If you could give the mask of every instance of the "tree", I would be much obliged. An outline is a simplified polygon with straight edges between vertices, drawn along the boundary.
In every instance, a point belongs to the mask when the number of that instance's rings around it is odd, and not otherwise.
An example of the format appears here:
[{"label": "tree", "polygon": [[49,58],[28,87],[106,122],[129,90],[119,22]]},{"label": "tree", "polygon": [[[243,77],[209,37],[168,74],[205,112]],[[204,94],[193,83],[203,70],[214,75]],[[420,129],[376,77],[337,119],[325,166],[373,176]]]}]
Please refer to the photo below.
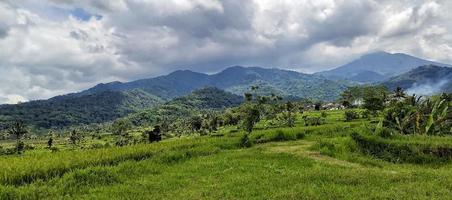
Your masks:
[{"label": "tree", "polygon": [[321,102],[317,102],[316,104],[315,102],[314,108],[317,112],[318,111],[321,109],[322,103]]},{"label": "tree", "polygon": [[148,134],[148,142],[150,143],[157,142],[161,141],[161,133],[160,126],[156,125],[152,131],[147,130],[145,133],[147,136]]},{"label": "tree", "polygon": [[238,114],[235,112],[231,110],[227,110],[222,116],[224,124],[225,125],[237,125],[239,123],[240,119],[239,114]]},{"label": "tree", "polygon": [[381,86],[366,86],[368,87],[364,87],[364,93],[363,91],[364,97],[363,95],[364,102],[363,106],[364,108],[374,112],[384,109],[388,94],[388,90],[385,87]]},{"label": "tree", "polygon": [[294,112],[295,108],[294,104],[292,102],[288,101],[285,105],[285,112],[283,113],[286,123],[287,126],[290,127],[294,127],[295,123],[295,116]]},{"label": "tree", "polygon": [[202,127],[202,123],[203,121],[201,117],[197,115],[190,118],[190,126],[192,131],[195,132],[200,131]]},{"label": "tree", "polygon": [[209,121],[208,122],[209,132],[217,131],[219,122],[219,117],[215,114],[211,114],[210,116],[209,114],[209,119],[208,119]]},{"label": "tree", "polygon": [[132,128],[132,124],[129,120],[123,119],[119,119],[121,120],[116,120],[112,125],[112,130],[113,134],[120,136],[125,134],[126,132]]},{"label": "tree", "polygon": [[53,139],[54,138],[50,137],[47,143],[47,148],[50,149],[52,148],[53,144]]},{"label": "tree", "polygon": [[364,108],[374,112],[379,110],[383,110],[385,106],[384,107],[385,100],[381,98],[373,97],[369,97],[364,99],[364,103],[363,106]]},{"label": "tree", "polygon": [[129,120],[123,119],[119,119],[121,120],[116,120],[112,125],[112,132],[117,136],[116,139],[116,145],[119,146],[123,146],[129,144],[130,137],[127,132],[129,130],[132,128],[132,124]]},{"label": "tree", "polygon": [[19,120],[14,122],[9,126],[8,132],[10,135],[14,135],[16,140],[16,152],[19,154],[21,154],[24,148],[23,149],[24,145],[22,141],[21,142],[22,137],[26,135],[28,132],[23,122]]},{"label": "tree", "polygon": [[401,99],[405,98],[406,96],[406,95],[402,88],[401,87],[397,87],[394,91],[394,98],[398,100]]},{"label": "tree", "polygon": [[245,98],[246,103],[247,102],[251,102],[253,98],[253,95],[250,93],[246,93],[244,94]]},{"label": "tree", "polygon": [[78,145],[81,140],[81,136],[78,131],[74,129],[74,130],[71,131],[68,139],[70,144],[74,147]]},{"label": "tree", "polygon": [[248,133],[248,134],[252,132],[253,129],[255,124],[260,121],[260,110],[259,110],[257,105],[255,104],[249,103],[244,106],[243,129]]},{"label": "tree", "polygon": [[351,88],[348,88],[348,89],[342,92],[340,99],[341,104],[345,107],[347,108],[351,107],[352,104],[354,100],[353,94]]}]

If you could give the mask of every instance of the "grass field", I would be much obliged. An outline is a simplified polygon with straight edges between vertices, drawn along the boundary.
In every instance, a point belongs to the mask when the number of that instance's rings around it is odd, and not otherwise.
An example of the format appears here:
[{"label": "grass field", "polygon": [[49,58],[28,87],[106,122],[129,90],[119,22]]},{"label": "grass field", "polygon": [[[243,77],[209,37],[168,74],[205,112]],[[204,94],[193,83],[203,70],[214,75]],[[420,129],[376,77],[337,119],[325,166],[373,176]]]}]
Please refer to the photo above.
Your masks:
[{"label": "grass field", "polygon": [[[115,147],[85,150],[64,150],[53,153],[38,151],[29,151],[20,156],[0,156],[0,199],[196,199],[450,199],[452,195],[452,164],[448,163],[414,164],[386,162],[361,153],[350,136],[354,132],[366,131],[372,123],[367,118],[344,123],[342,111],[329,111],[325,125],[305,127],[299,119],[294,128],[269,128],[265,122],[260,123],[250,137],[254,144],[251,148],[241,148],[239,143],[242,132],[230,127],[220,130],[216,136],[202,136],[170,139],[154,144],[142,144],[119,148]],[[422,138],[410,138],[409,141],[422,140]],[[320,115],[314,112],[309,115]],[[440,139],[432,139],[434,143]]]}]

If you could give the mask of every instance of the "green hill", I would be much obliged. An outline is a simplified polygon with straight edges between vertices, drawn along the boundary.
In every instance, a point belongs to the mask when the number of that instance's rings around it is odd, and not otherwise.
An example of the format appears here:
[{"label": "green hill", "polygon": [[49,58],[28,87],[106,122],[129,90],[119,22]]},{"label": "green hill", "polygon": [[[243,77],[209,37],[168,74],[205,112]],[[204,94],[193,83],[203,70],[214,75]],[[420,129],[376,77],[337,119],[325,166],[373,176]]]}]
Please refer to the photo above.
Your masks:
[{"label": "green hill", "polygon": [[128,119],[137,125],[152,124],[163,120],[171,122],[182,121],[195,115],[197,115],[204,111],[214,111],[226,108],[237,106],[243,101],[243,97],[212,87],[207,87],[193,91],[191,94],[178,98],[161,105],[134,113],[128,116]]},{"label": "green hill", "polygon": [[398,87],[400,87],[406,90],[410,93],[414,93],[422,95],[428,95],[435,94],[443,92],[452,92],[452,68],[448,67],[443,67],[432,65],[428,65],[424,66],[421,66],[401,75],[393,77],[381,83],[390,89],[393,90]]},{"label": "green hill", "polygon": [[139,110],[154,106],[162,103],[162,100],[141,90],[132,90],[128,91],[106,91],[94,94],[80,96],[68,95],[55,97],[48,100],[33,101],[14,105],[0,105],[0,127],[5,127],[11,120],[22,120],[28,125],[38,128],[61,128],[69,126],[87,124],[107,122]]}]

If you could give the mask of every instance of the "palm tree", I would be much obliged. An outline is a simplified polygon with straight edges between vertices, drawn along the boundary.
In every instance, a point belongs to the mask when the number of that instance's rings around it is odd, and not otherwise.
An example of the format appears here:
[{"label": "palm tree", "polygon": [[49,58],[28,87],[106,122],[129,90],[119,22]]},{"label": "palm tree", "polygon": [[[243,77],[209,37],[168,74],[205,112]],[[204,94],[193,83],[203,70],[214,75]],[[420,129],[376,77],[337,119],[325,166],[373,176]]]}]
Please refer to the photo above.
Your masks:
[{"label": "palm tree", "polygon": [[397,87],[394,91],[394,97],[397,101],[398,100],[402,99],[406,97],[406,95],[404,91],[401,87]]},{"label": "palm tree", "polygon": [[20,154],[23,149],[23,144],[21,141],[22,137],[28,133],[28,132],[26,129],[26,127],[22,121],[18,120],[11,124],[8,130],[8,132],[10,135],[14,135],[16,139],[16,151]]}]

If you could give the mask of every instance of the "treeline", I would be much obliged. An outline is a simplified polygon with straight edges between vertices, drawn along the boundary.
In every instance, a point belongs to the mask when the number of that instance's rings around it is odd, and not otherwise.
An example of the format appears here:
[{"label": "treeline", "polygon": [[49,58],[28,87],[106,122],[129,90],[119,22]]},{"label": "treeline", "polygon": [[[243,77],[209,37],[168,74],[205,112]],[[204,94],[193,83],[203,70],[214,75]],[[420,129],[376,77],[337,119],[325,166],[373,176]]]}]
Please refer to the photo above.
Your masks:
[{"label": "treeline", "polygon": [[0,129],[5,129],[8,124],[14,121],[19,120],[36,129],[57,129],[86,124],[101,123],[113,120],[127,115],[135,111],[153,106],[161,103],[161,99],[139,90],[134,90],[125,92],[107,91],[96,94],[80,96],[69,95],[56,97],[48,100],[33,101],[25,103],[21,103],[16,105],[0,105]]}]

